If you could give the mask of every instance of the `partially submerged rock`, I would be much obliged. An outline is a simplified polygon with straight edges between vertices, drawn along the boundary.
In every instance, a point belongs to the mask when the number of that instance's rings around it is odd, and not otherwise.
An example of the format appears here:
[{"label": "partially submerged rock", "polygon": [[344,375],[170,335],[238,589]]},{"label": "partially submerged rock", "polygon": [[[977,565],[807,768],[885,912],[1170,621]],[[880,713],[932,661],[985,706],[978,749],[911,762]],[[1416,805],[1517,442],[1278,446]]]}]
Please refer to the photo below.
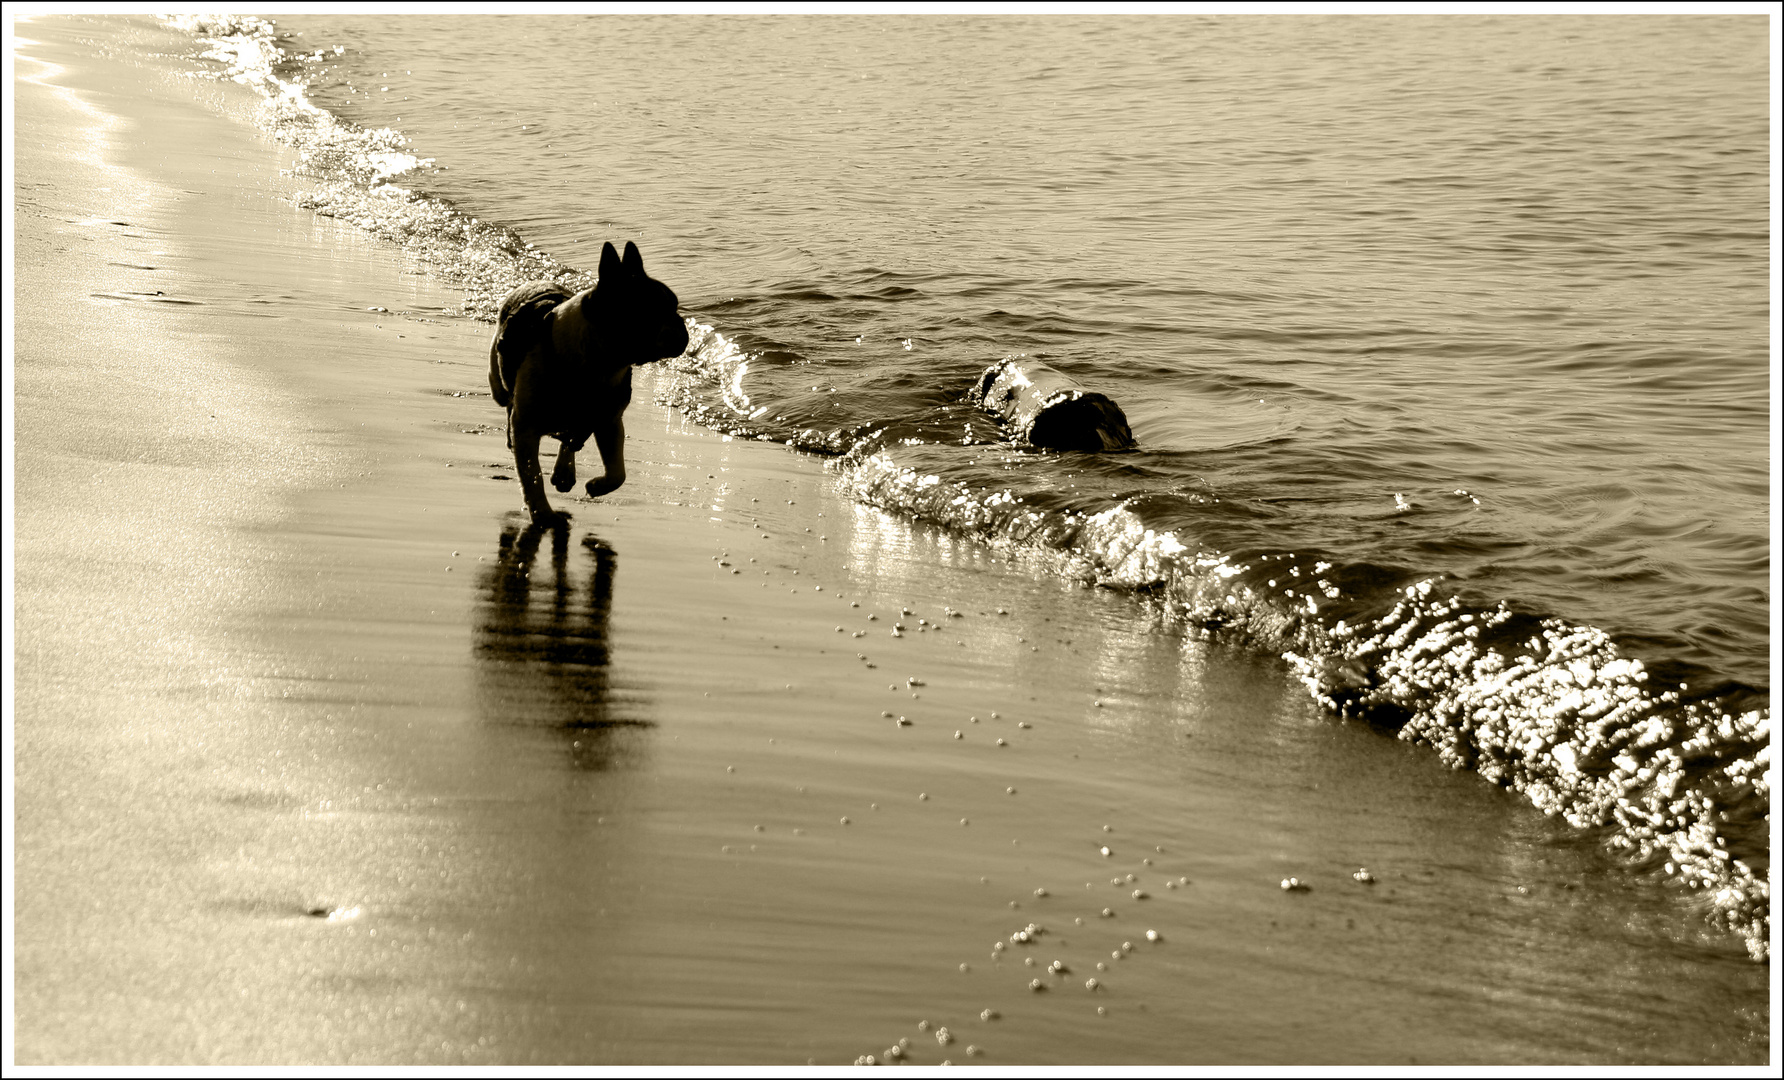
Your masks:
[{"label": "partially submerged rock", "polygon": [[1132,448],[1136,443],[1121,408],[1105,395],[1086,389],[1067,376],[1023,355],[1006,358],[987,369],[967,396],[973,404],[1000,418],[1012,435],[1035,446],[1059,450],[1106,451]]}]

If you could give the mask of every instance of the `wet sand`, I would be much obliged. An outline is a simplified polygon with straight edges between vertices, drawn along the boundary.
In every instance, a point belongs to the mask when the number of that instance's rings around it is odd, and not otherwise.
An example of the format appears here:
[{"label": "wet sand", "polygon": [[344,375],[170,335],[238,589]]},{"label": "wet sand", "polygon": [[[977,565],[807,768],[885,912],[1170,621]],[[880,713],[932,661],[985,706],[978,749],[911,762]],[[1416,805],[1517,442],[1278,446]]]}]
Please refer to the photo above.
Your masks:
[{"label": "wet sand", "polygon": [[846,1063],[896,1046],[913,1063],[1257,1063],[1764,1062],[1770,1053],[1767,969],[1698,929],[1678,898],[1619,875],[1586,839],[1415,748],[1320,713],[1278,661],[1195,640],[1150,620],[1141,601],[1056,580],[1004,555],[848,502],[818,460],[697,429],[651,401],[647,376],[628,416],[630,481],[607,499],[553,499],[576,515],[566,531],[528,531],[484,375],[489,327],[444,315],[458,296],[361,233],[291,206],[278,148],[217,114],[244,107],[228,87],[188,83],[96,53],[119,23],[52,20],[20,29],[16,246],[15,1052],[18,1063]]}]

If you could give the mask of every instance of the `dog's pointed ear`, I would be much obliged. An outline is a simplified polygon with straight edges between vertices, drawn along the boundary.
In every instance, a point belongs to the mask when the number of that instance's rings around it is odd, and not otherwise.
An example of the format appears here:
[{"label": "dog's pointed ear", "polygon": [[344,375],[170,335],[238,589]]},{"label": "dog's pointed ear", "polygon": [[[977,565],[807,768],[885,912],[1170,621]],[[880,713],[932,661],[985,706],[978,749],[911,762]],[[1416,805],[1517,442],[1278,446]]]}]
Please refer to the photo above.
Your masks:
[{"label": "dog's pointed ear", "polygon": [[599,277],[603,280],[611,280],[617,277],[622,268],[621,257],[610,242],[604,242],[598,269]]},{"label": "dog's pointed ear", "polygon": [[623,265],[631,272],[641,278],[646,276],[642,264],[641,255],[634,242],[628,241],[625,246],[623,260]]}]

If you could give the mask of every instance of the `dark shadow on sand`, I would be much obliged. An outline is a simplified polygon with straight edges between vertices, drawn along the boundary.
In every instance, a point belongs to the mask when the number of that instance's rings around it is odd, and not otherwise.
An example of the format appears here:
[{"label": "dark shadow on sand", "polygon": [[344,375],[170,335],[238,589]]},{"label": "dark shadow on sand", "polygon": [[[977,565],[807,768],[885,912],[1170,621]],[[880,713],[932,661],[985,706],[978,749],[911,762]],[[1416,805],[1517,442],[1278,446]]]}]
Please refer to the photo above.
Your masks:
[{"label": "dark shadow on sand", "polygon": [[[491,723],[549,726],[561,733],[566,752],[577,769],[602,770],[622,764],[639,749],[632,734],[652,725],[635,715],[636,704],[616,695],[610,683],[609,621],[618,556],[611,547],[590,533],[579,542],[584,555],[570,558],[570,527],[539,528],[510,521],[504,524],[493,564],[480,572],[473,642],[481,713]],[[550,561],[547,567],[538,566],[540,547],[549,536]]]}]

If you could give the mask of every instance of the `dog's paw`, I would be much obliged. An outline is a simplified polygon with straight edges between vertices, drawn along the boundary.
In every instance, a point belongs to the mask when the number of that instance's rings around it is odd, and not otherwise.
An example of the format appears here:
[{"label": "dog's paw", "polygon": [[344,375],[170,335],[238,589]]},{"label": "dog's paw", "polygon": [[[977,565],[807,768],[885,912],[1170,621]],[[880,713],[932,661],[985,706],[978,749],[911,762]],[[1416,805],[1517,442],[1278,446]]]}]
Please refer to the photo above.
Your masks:
[{"label": "dog's paw", "polygon": [[571,515],[563,511],[545,509],[545,510],[529,510],[532,526],[536,528],[557,528],[565,525],[570,521]]},{"label": "dog's paw", "polygon": [[551,483],[555,490],[561,493],[568,493],[575,485],[575,477],[573,473],[567,475],[554,473],[551,479]]},{"label": "dog's paw", "polygon": [[585,486],[585,490],[588,496],[592,498],[599,497],[615,490],[623,484],[624,477],[615,478],[607,476],[588,481]]}]

